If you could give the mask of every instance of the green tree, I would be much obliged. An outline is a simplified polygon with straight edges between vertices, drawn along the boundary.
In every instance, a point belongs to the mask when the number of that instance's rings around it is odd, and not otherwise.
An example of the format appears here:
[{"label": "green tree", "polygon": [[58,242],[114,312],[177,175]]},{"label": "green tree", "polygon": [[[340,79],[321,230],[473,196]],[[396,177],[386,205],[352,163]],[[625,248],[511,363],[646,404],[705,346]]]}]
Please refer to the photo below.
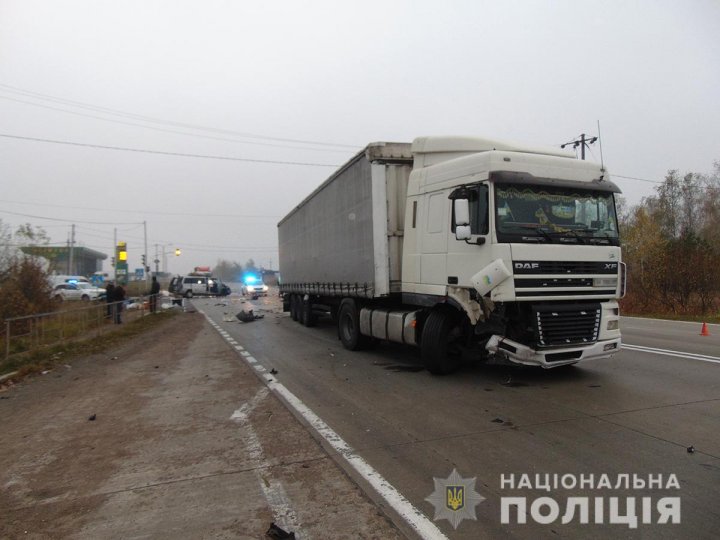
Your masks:
[{"label": "green tree", "polygon": [[222,280],[226,282],[239,282],[242,274],[242,267],[239,263],[232,261],[228,261],[223,259],[219,259],[214,269],[213,273]]},{"label": "green tree", "polygon": [[18,244],[19,243],[32,246],[41,245],[46,245],[49,243],[50,239],[44,228],[38,226],[34,226],[29,223],[25,223],[18,227],[15,232],[15,238]]},{"label": "green tree", "polygon": [[623,233],[623,255],[628,267],[628,295],[622,306],[631,310],[680,313],[706,313],[714,307],[720,294],[717,271],[720,266],[720,247],[717,240],[720,236],[720,163],[716,162],[712,175],[688,173],[681,177],[676,170],[669,171],[663,183],[657,187],[655,195],[644,199],[634,209],[619,214]]}]

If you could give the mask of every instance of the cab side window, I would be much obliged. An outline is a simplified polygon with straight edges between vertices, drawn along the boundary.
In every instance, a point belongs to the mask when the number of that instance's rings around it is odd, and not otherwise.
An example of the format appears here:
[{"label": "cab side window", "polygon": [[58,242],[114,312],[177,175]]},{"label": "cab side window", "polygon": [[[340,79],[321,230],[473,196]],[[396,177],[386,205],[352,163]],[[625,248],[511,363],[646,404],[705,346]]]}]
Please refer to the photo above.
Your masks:
[{"label": "cab side window", "polygon": [[485,184],[480,184],[470,191],[470,222],[472,234],[483,235],[487,234],[489,231],[488,208],[488,186]]}]

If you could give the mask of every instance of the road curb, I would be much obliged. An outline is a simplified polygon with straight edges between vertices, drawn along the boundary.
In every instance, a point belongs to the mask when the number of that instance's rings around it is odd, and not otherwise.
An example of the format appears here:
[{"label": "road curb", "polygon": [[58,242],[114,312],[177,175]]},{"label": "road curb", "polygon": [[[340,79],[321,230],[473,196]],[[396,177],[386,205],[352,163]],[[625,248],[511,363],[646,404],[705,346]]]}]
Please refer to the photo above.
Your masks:
[{"label": "road curb", "polygon": [[0,376],[0,383],[4,382],[6,380],[11,378],[15,376],[20,372],[18,371],[14,371]]}]

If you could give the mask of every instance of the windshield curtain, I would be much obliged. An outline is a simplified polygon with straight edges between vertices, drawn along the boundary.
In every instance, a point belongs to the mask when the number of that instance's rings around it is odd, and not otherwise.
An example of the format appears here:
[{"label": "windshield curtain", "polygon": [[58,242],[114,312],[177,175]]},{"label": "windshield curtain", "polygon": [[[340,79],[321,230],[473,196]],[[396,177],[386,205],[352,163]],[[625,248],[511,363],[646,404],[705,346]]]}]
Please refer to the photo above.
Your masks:
[{"label": "windshield curtain", "polygon": [[524,186],[495,184],[495,213],[498,242],[548,242],[563,243],[606,244],[619,245],[618,229],[613,194],[572,188],[555,188],[548,186]]}]

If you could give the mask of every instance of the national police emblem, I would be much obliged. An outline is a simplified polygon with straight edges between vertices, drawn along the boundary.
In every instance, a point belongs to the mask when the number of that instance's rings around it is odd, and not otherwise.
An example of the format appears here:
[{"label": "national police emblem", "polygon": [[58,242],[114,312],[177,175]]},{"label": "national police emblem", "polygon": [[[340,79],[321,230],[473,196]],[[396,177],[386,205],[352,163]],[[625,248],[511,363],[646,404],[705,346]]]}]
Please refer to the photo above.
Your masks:
[{"label": "national police emblem", "polygon": [[440,478],[434,478],[435,491],[425,500],[431,503],[435,508],[434,520],[447,519],[456,530],[463,519],[477,520],[475,508],[480,502],[485,500],[475,489],[476,478],[463,479],[454,468],[448,479]]},{"label": "national police emblem", "polygon": [[446,486],[447,501],[446,504],[447,508],[453,511],[456,511],[464,507],[464,486]]}]

